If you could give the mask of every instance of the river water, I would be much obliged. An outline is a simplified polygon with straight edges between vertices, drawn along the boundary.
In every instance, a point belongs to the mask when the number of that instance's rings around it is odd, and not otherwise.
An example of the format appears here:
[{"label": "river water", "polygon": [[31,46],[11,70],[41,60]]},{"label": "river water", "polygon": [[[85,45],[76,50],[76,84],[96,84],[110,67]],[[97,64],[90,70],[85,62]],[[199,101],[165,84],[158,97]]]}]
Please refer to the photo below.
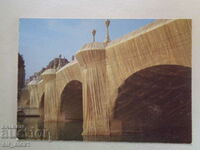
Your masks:
[{"label": "river water", "polygon": [[136,141],[142,138],[143,137],[136,137],[138,138],[131,136],[104,136],[82,136],[81,134],[83,130],[82,127],[82,121],[59,122],[43,122],[41,118],[39,117],[18,117],[18,138],[21,139],[26,140],[24,139],[31,140],[55,140],[74,141]]},{"label": "river water", "polygon": [[165,137],[157,136],[156,137],[154,133],[148,135],[143,133],[136,134],[132,135],[110,136],[82,136],[81,134],[83,130],[82,127],[82,121],[59,122],[43,122],[41,118],[39,117],[18,117],[18,129],[17,136],[19,139],[28,140],[50,140],[56,141],[54,140],[71,141],[105,141],[136,142],[149,142],[180,143],[186,143],[182,140],[178,140],[180,139],[175,136],[170,135]]},{"label": "river water", "polygon": [[41,118],[39,117],[23,117],[18,118],[18,138],[21,139],[41,140],[80,140],[82,141],[83,139],[81,135],[82,131],[82,121],[78,121],[62,122],[43,122]]}]

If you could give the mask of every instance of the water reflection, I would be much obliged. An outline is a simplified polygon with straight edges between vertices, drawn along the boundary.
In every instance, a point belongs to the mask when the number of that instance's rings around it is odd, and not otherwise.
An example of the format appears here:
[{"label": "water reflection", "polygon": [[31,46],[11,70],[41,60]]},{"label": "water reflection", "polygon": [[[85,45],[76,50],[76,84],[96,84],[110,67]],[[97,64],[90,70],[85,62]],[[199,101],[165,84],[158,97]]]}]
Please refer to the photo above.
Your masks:
[{"label": "water reflection", "polygon": [[[37,117],[23,117],[25,118],[20,117],[19,119],[18,117],[18,126],[21,127],[22,125],[23,129],[18,129],[19,135],[18,133],[18,138],[21,139],[29,139],[42,140],[40,139],[47,140],[80,140],[82,141],[83,139],[81,135],[82,131],[82,121],[61,122],[43,122],[41,118]],[[31,133],[31,131],[36,132],[38,133],[34,134],[36,133]],[[25,132],[29,131],[28,132],[28,133]]]},{"label": "water reflection", "polygon": [[[173,132],[166,130],[168,134],[161,137],[160,134],[156,134],[156,132],[148,133],[135,133],[132,135],[126,135],[104,136],[82,136],[81,134],[83,129],[82,128],[82,121],[59,122],[43,122],[41,118],[37,117],[18,117],[18,126],[23,125],[23,130],[19,128],[18,131],[19,132],[18,137],[19,139],[38,140],[63,140],[68,141],[66,140],[85,141],[118,141],[123,142],[121,141],[128,142],[152,142],[183,143],[187,143],[187,141],[185,141],[181,138],[178,136],[174,136],[176,135],[180,135]],[[35,133],[34,133],[30,131],[39,131]],[[184,131],[181,128],[180,131]],[[178,129],[177,132],[179,132]]]}]

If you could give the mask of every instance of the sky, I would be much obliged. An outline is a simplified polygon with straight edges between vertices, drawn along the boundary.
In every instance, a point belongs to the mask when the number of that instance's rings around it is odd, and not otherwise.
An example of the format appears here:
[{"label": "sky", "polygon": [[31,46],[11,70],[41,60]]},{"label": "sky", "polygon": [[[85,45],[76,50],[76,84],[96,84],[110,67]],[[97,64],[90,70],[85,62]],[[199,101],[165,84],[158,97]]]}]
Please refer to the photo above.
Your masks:
[{"label": "sky", "polygon": [[[105,39],[105,28],[104,19],[20,19],[19,32],[19,53],[22,54],[25,61],[25,65],[26,79],[27,79],[36,72],[40,71],[44,67],[52,60],[57,57],[59,57],[59,54],[71,61],[72,55],[74,55],[83,45],[87,43],[92,42],[92,36],[91,32],[94,28],[96,31],[96,42],[103,42]],[[145,25],[155,20],[151,19],[111,19],[110,26],[109,25],[110,36],[111,40],[114,40]]]}]

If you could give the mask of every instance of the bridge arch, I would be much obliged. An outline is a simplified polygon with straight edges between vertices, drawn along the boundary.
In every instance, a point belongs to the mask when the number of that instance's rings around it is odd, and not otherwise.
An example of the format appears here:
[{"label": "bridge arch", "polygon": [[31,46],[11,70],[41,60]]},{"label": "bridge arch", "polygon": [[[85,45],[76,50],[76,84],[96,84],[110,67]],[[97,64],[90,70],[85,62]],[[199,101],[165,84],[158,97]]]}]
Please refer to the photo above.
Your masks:
[{"label": "bridge arch", "polygon": [[61,94],[60,112],[60,120],[65,121],[72,121],[77,120],[82,121],[83,119],[83,114],[82,97],[82,83],[80,81],[76,80],[71,80],[71,81],[67,83],[67,84],[64,88]]},{"label": "bridge arch", "polygon": [[158,65],[156,66],[148,67],[130,75],[118,89],[118,95],[116,99],[114,108],[113,113],[113,121],[110,122],[115,122],[115,126],[121,134],[135,134],[144,135],[143,139],[147,136],[149,141],[149,136],[160,141],[175,140],[183,142],[191,142],[191,68],[183,66],[175,65]]},{"label": "bridge arch", "polygon": [[41,97],[40,103],[39,104],[39,108],[40,116],[43,120],[44,118],[44,102],[45,94],[43,93]]}]

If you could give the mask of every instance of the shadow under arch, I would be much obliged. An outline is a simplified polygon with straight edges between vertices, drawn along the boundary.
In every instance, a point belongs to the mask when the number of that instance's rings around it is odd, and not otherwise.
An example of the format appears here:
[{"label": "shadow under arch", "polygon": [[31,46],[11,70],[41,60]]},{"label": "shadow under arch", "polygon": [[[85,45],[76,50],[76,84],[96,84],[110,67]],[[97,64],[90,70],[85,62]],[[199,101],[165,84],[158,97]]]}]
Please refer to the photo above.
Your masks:
[{"label": "shadow under arch", "polygon": [[65,86],[61,94],[61,98],[60,113],[58,125],[58,133],[59,139],[66,140],[82,140],[82,138],[81,134],[83,131],[83,114],[82,95],[82,84],[80,81],[76,80],[72,80]]},{"label": "shadow under arch", "polygon": [[133,74],[127,78],[123,84],[119,87],[118,92],[118,96],[115,104],[113,116],[113,123],[114,121],[118,122],[118,128],[122,135],[133,135],[136,137],[136,141],[146,141],[153,142],[151,141],[162,142],[178,142],[191,143],[191,68],[182,66],[174,65],[159,65],[157,66],[153,66],[139,71]]},{"label": "shadow under arch", "polygon": [[72,80],[66,85],[61,94],[61,100],[60,111],[62,118],[62,120],[68,121],[73,120],[82,120],[83,118],[83,114],[82,97],[82,83],[80,81],[76,80]]},{"label": "shadow under arch", "polygon": [[44,100],[45,94],[43,92],[39,106],[39,110],[41,119],[44,120]]}]

